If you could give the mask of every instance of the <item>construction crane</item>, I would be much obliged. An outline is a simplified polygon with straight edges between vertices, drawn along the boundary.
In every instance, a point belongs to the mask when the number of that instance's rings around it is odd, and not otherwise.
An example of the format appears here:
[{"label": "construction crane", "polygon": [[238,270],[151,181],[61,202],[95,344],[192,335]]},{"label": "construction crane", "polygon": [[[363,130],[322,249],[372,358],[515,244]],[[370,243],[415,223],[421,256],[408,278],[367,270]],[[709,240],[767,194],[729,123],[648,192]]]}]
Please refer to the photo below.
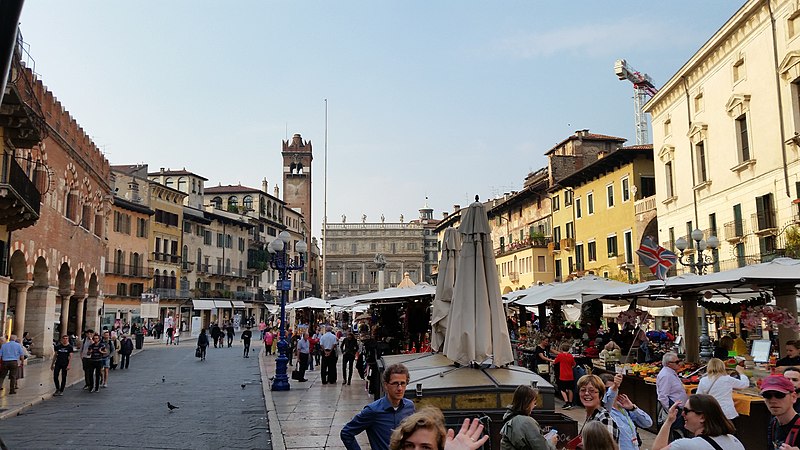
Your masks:
[{"label": "construction crane", "polygon": [[614,67],[615,73],[620,80],[628,80],[633,84],[634,90],[634,101],[636,133],[636,145],[643,145],[649,143],[648,121],[643,110],[644,105],[648,99],[653,97],[658,91],[653,84],[652,78],[648,75],[637,71],[628,65],[624,59],[618,59],[615,63]]}]

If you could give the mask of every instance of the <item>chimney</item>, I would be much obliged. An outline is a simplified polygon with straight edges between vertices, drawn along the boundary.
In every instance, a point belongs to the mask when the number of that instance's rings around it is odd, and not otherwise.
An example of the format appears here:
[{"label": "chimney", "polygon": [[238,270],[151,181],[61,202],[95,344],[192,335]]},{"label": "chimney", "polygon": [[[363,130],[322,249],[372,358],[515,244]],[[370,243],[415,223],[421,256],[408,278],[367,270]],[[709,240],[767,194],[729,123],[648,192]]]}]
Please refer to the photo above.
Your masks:
[{"label": "chimney", "polygon": [[276,184],[274,188],[274,197],[280,199],[280,190],[277,184]]},{"label": "chimney", "polygon": [[267,193],[269,188],[267,187],[269,186],[266,177],[262,180],[262,191],[266,193]]},{"label": "chimney", "polygon": [[453,207],[453,212],[455,213],[459,211],[461,207],[460,206],[459,204],[454,204]]},{"label": "chimney", "polygon": [[602,150],[598,152],[597,157],[598,160],[604,158],[608,153],[607,151],[603,150]]},{"label": "chimney", "polygon": [[588,135],[589,133],[589,129],[583,129],[581,130],[577,130],[574,134],[578,137],[584,137]]},{"label": "chimney", "polygon": [[161,171],[163,173],[165,170],[164,166],[163,168],[162,166],[160,169],[160,173]]},{"label": "chimney", "polygon": [[443,211],[442,216],[443,214],[443,219],[446,219],[449,215],[449,213],[445,211]]}]

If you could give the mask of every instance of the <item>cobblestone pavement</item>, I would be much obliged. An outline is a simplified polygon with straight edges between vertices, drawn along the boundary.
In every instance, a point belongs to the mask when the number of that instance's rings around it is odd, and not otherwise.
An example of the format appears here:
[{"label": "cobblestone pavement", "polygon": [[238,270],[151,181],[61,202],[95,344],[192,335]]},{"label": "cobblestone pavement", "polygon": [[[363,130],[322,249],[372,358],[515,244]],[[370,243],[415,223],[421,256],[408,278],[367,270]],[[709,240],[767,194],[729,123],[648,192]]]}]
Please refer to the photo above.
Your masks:
[{"label": "cobblestone pavement", "polygon": [[[104,448],[169,449],[272,449],[257,354],[262,349],[256,340],[249,359],[242,358],[242,343],[237,339],[233,347],[220,349],[209,347],[206,362],[195,358],[193,341],[176,346],[152,345],[133,357],[129,369],[111,371],[108,388],[92,393],[82,390],[83,382],[68,388],[63,396],[50,398],[23,411],[20,415],[0,421],[0,435],[9,449],[99,449]],[[170,412],[167,401],[180,408]]]}]

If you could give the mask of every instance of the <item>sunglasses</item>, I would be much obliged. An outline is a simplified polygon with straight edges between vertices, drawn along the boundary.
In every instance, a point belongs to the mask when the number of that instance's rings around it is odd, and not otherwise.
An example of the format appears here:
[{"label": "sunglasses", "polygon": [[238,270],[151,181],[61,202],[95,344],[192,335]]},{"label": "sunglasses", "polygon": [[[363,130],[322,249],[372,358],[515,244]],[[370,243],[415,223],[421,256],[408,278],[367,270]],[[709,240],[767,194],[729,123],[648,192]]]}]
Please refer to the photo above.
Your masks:
[{"label": "sunglasses", "polygon": [[774,398],[779,399],[784,399],[787,395],[786,393],[773,391],[768,391],[764,393],[762,393],[762,397],[765,399],[770,400]]},{"label": "sunglasses", "polygon": [[689,413],[690,412],[692,412],[696,414],[700,414],[700,412],[696,410],[691,409],[687,407],[679,407],[678,409],[681,414],[685,415]]}]

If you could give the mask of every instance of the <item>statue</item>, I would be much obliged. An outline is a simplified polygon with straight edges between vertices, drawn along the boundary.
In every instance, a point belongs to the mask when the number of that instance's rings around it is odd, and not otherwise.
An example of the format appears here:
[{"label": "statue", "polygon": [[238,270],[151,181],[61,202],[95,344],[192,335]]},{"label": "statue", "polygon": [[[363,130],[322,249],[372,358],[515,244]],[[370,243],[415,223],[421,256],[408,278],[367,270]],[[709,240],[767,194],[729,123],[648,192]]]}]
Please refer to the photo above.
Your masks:
[{"label": "statue", "polygon": [[382,223],[384,223],[385,222],[385,218],[383,214],[382,213],[380,218]]},{"label": "statue", "polygon": [[400,223],[404,223],[404,218],[403,214],[400,214],[400,219],[399,217]]},{"label": "statue", "polygon": [[365,215],[367,214],[362,214],[361,221],[362,219],[362,223],[366,223],[367,216]]},{"label": "statue", "polygon": [[384,255],[380,253],[379,253],[375,255],[374,260],[375,264],[377,265],[379,270],[382,271],[384,270],[386,265],[386,261]]},{"label": "statue", "polygon": [[342,214],[342,223],[346,223],[346,215],[344,214]]}]

